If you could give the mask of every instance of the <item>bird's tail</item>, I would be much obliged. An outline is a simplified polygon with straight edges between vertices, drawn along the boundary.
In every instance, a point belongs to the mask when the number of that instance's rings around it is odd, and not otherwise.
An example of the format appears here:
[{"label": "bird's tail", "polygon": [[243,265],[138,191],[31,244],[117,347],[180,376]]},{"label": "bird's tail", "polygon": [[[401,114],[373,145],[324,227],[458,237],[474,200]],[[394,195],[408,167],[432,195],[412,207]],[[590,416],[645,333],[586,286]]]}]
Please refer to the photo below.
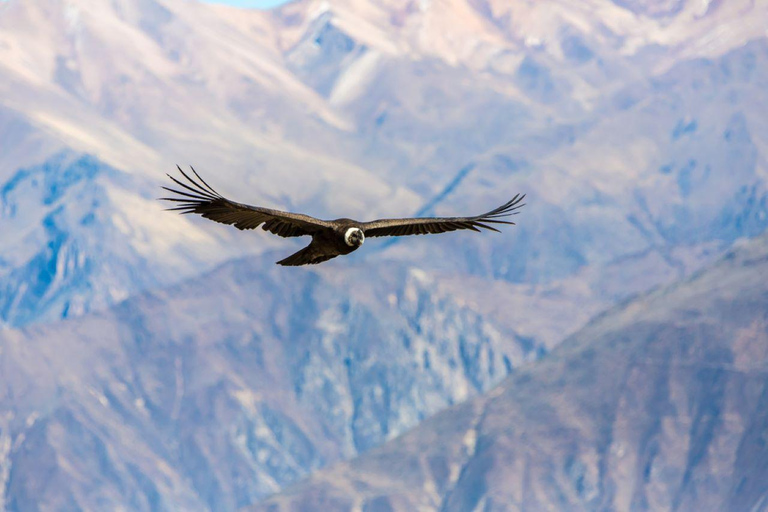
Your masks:
[{"label": "bird's tail", "polygon": [[285,266],[299,266],[309,264],[317,264],[336,257],[339,254],[324,254],[317,251],[317,249],[310,244],[310,245],[280,261],[276,262],[277,264]]}]

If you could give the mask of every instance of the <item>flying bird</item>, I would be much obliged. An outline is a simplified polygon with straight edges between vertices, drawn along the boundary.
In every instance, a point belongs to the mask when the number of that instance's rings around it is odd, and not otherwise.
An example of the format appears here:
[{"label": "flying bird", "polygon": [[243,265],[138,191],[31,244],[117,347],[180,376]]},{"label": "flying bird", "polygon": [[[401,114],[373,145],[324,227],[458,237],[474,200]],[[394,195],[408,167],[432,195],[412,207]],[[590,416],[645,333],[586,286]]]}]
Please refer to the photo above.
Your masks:
[{"label": "flying bird", "polygon": [[223,197],[210,186],[191,168],[197,181],[177,166],[186,181],[167,175],[180,189],[161,187],[176,196],[160,198],[177,203],[175,207],[167,209],[179,211],[183,214],[195,213],[217,222],[233,225],[242,230],[255,229],[261,226],[263,230],[284,237],[311,236],[312,240],[308,246],[276,263],[285,266],[295,266],[320,263],[341,255],[347,255],[361,247],[366,237],[396,236],[433,234],[465,229],[479,232],[483,229],[500,232],[490,224],[515,225],[510,221],[501,219],[518,213],[525,195],[517,194],[508,202],[495,209],[481,215],[468,217],[440,217],[381,219],[368,222],[361,222],[346,218],[327,221],[305,215],[238,203]]}]

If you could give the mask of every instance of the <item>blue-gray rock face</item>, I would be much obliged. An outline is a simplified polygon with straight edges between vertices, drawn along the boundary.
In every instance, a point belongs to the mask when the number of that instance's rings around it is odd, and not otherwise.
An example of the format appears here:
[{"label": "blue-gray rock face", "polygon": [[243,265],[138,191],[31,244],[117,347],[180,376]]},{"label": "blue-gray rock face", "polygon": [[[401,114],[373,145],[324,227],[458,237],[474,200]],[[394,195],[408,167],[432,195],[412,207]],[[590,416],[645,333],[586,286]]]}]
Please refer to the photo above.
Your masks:
[{"label": "blue-gray rock face", "polygon": [[541,360],[523,368],[487,394],[432,417],[411,432],[359,458],[332,467],[252,508],[272,512],[314,510],[318,503],[329,510],[552,510],[631,510],[740,511],[763,510],[768,499],[768,447],[764,441],[768,428],[768,280],[768,235],[740,245],[717,264],[689,280],[642,296],[601,316]]},{"label": "blue-gray rock face", "polygon": [[93,158],[60,154],[39,166],[19,170],[0,189],[0,225],[5,235],[0,266],[0,324],[21,325],[42,320],[48,321],[80,315],[94,308],[102,308],[157,280],[156,276],[147,273],[146,261],[126,243],[110,215],[108,192],[109,187],[124,186],[118,172]]},{"label": "blue-gray rock face", "polygon": [[[153,209],[157,206],[155,184],[151,188],[145,181],[111,167],[93,156],[61,151],[39,165],[18,170],[0,188],[0,229],[4,233],[0,251],[0,326],[19,326],[74,317],[110,306],[144,289],[170,284],[193,272],[212,267],[211,257],[198,247],[189,247],[182,253],[173,249],[170,237],[166,237],[167,247],[158,246],[157,240],[147,239],[147,233],[141,226],[157,222]],[[233,254],[226,244],[221,245],[222,254]],[[157,233],[162,238],[162,231],[173,231],[169,225]]]}]

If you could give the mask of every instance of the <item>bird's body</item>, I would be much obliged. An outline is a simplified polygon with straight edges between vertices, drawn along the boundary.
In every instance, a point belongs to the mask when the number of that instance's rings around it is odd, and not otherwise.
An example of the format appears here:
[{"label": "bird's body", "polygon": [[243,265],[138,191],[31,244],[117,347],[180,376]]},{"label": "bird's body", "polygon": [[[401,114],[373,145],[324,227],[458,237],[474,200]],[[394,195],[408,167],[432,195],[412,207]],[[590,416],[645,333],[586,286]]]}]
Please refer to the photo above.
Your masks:
[{"label": "bird's body", "polygon": [[182,190],[163,187],[177,196],[163,199],[181,204],[171,209],[185,213],[196,213],[215,221],[233,225],[240,229],[254,229],[260,226],[264,230],[283,237],[311,235],[313,240],[308,246],[277,263],[281,265],[292,266],[321,263],[337,256],[349,254],[359,248],[367,237],[415,235],[437,233],[465,229],[480,232],[479,228],[497,231],[491,224],[515,224],[509,221],[500,219],[517,213],[524,195],[517,195],[510,201],[498,208],[482,215],[471,217],[381,219],[370,222],[360,222],[346,218],[327,221],[304,215],[237,203],[224,198],[212,188],[192,169],[199,182],[193,179],[179,168],[188,184],[169,176]]},{"label": "bird's body", "polygon": [[[338,227],[319,230],[312,235],[312,242],[305,248],[276,263],[287,266],[294,266],[308,264],[317,264],[340,255],[346,255],[356,250],[362,245],[364,237],[358,223],[350,219],[339,219],[329,222]],[[360,232],[362,238],[352,237],[346,235],[350,232]]]}]

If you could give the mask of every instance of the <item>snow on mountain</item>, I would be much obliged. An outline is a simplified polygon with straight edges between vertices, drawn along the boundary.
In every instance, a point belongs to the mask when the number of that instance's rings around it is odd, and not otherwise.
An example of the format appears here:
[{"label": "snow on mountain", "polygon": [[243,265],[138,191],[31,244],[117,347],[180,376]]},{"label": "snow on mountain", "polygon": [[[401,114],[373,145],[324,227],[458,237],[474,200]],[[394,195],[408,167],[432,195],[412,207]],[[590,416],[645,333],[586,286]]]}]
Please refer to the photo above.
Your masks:
[{"label": "snow on mountain", "polygon": [[767,281],[760,278],[768,273],[768,236],[742,243],[717,264],[686,281],[642,296],[598,317],[544,359],[522,368],[489,393],[438,414],[412,431],[363,456],[323,471],[250,509],[271,511],[336,510],[607,510],[764,510],[768,494],[765,484],[768,380]]}]

